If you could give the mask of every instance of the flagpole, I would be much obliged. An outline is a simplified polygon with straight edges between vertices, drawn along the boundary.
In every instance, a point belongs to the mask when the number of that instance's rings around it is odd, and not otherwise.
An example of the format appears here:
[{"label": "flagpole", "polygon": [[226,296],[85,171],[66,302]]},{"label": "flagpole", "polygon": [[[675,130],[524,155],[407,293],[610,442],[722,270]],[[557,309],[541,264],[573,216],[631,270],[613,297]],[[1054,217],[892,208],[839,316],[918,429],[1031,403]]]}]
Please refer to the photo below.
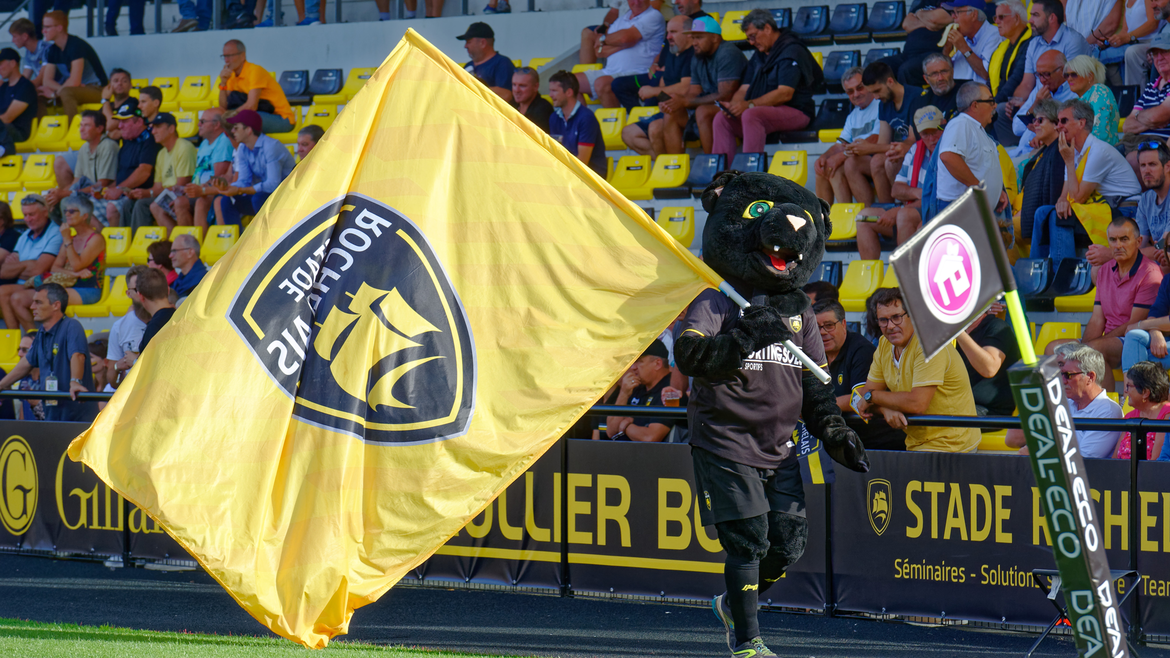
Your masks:
[{"label": "flagpole", "polygon": [[1019,294],[1015,277],[999,232],[998,224],[985,199],[980,214],[990,240],[994,257],[994,262],[1000,276],[1004,291],[1004,298],[1008,311],[1012,327],[1022,360],[1027,365],[1036,365],[1038,361],[1032,343],[1029,326]]},{"label": "flagpole", "polygon": [[[810,358],[798,347],[789,340],[785,340],[781,343],[785,348],[795,355],[800,362],[813,373],[816,378],[824,384],[828,384],[831,380],[831,376]],[[742,309],[750,308],[751,304],[730,285],[725,281],[721,281],[718,288]]]}]

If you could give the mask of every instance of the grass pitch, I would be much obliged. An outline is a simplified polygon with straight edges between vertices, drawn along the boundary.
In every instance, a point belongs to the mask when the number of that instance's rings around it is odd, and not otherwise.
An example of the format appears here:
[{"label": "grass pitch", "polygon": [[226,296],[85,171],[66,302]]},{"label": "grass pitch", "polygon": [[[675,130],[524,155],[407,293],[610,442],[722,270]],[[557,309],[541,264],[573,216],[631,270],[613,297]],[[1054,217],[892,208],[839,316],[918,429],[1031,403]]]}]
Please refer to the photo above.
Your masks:
[{"label": "grass pitch", "polygon": [[0,656],[48,658],[128,658],[163,656],[170,658],[274,658],[293,657],[304,658],[311,655],[335,655],[341,658],[499,658],[472,654],[431,651],[398,647],[386,647],[345,640],[336,640],[330,643],[324,654],[313,654],[299,645],[283,639],[243,636],[227,636],[138,630],[105,626],[87,626],[0,619]]}]

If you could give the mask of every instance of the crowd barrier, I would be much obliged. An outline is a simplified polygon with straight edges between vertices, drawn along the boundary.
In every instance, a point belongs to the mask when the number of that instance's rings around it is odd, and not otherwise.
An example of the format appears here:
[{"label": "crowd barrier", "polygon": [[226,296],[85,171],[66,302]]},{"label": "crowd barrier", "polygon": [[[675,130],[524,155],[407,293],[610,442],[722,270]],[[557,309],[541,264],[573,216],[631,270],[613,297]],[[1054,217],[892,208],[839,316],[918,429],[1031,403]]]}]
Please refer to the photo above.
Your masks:
[{"label": "crowd barrier", "polygon": [[[1031,578],[1032,569],[1054,567],[1039,498],[1027,458],[1021,456],[870,452],[871,471],[863,475],[837,467],[833,484],[804,483],[811,532],[804,557],[760,599],[771,606],[881,615],[958,619],[1009,625],[1046,625],[1054,610]],[[723,555],[713,529],[702,526],[697,516],[703,497],[694,487],[690,451],[687,445],[597,442],[565,438],[411,575],[418,581],[541,589],[568,594],[701,600],[723,591]],[[0,550],[120,559],[127,563],[190,558],[160,527],[65,454],[68,444],[84,427],[78,423],[0,422],[0,515],[6,532],[0,533]],[[1088,460],[1089,475],[1112,567],[1134,567],[1142,574],[1124,612],[1136,635],[1170,636],[1170,463]],[[1147,431],[1170,429],[1170,423],[1132,420],[1090,423]],[[660,416],[684,413],[679,409],[642,409],[632,412]],[[924,423],[941,424],[948,419],[923,418]]]}]

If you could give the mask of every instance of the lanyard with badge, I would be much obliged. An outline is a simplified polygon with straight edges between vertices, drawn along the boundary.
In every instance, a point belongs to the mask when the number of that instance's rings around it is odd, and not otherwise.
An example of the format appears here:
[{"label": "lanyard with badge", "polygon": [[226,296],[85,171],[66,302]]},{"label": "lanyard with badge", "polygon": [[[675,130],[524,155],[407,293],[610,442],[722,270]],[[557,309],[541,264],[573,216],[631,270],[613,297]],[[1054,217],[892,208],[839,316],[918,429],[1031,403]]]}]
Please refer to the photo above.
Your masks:
[{"label": "lanyard with badge", "polygon": [[[58,379],[51,371],[45,379],[45,388],[46,392],[59,392]],[[52,356],[54,360],[59,352],[59,345],[54,342],[52,349]],[[58,401],[54,399],[49,399],[44,401],[45,406],[57,406]],[[51,366],[51,362],[47,365]]]}]

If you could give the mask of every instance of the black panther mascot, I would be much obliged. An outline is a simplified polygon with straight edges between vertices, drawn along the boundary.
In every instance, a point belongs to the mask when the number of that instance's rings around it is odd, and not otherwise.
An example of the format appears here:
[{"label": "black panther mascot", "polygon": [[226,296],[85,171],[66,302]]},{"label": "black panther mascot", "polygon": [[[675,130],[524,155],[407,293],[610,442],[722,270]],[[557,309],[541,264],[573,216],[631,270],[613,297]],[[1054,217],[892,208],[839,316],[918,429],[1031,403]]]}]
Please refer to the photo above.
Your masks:
[{"label": "black panther mascot", "polygon": [[794,427],[800,418],[834,460],[855,471],[868,471],[864,447],[855,432],[847,427],[837,407],[832,387],[817,380],[781,343],[790,339],[818,364],[825,364],[823,345],[807,296],[800,290],[820,264],[831,227],[827,204],[794,182],[766,173],[721,172],[701,196],[708,214],[703,236],[704,261],[752,304],[743,311],[720,291],[707,290],[690,307],[674,348],[678,369],[694,378],[688,414],[696,482],[704,497],[699,506],[704,525],[714,524],[727,555],[725,570],[726,593],[714,598],[713,609],[725,626],[733,657],[774,656],[760,637],[757,615],[758,599],[804,552],[807,534],[803,485],[792,439]]}]

